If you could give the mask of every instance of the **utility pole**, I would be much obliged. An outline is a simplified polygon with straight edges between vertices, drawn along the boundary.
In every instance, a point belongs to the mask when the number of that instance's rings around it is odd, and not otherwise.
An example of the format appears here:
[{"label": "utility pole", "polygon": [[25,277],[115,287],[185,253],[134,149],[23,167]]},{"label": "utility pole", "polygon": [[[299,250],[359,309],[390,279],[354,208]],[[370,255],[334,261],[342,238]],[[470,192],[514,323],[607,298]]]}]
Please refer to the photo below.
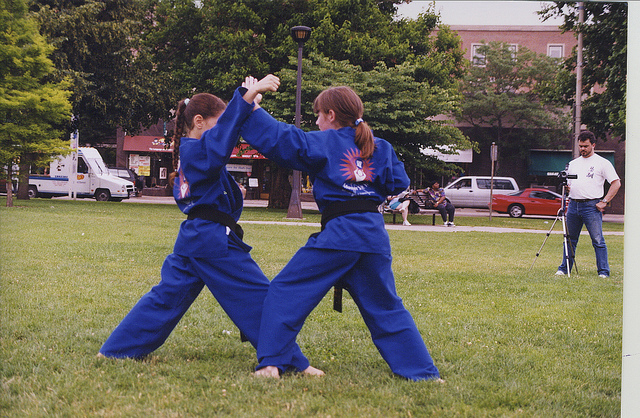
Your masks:
[{"label": "utility pole", "polygon": [[574,137],[572,143],[572,159],[579,157],[579,150],[577,142],[577,138],[581,131],[582,122],[581,117],[582,95],[582,83],[583,61],[583,40],[582,25],[584,22],[584,2],[578,2],[578,10],[579,14],[578,19],[578,40],[577,51],[576,74],[576,86],[575,109],[575,114]]}]

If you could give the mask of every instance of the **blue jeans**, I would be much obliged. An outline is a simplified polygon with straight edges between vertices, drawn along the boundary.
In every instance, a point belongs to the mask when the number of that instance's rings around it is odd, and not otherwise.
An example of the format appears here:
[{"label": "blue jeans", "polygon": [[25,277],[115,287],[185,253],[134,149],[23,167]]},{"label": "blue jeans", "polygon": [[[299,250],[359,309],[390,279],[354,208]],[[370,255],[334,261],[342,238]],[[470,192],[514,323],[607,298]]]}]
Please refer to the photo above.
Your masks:
[{"label": "blue jeans", "polygon": [[[598,274],[603,274],[609,276],[610,273],[607,248],[602,230],[602,213],[595,207],[599,200],[598,198],[584,202],[578,202],[572,199],[567,207],[566,222],[567,230],[573,250],[574,255],[583,224],[587,228],[595,251]],[[563,260],[558,269],[567,274],[567,256],[563,248]],[[573,268],[573,259],[569,258],[569,269]]]}]

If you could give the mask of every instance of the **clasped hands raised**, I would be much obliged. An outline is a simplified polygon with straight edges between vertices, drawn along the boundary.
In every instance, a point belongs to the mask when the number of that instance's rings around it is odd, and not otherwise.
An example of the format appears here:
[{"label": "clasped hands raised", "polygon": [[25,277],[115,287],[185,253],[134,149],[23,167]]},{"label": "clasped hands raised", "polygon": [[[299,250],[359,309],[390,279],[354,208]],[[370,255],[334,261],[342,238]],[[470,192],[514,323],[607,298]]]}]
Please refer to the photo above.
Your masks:
[{"label": "clasped hands raised", "polygon": [[277,91],[280,84],[280,80],[276,75],[270,74],[259,80],[252,76],[247,76],[241,86],[247,88],[247,92],[242,97],[249,103],[255,102],[257,109],[262,99],[262,93],[269,91]]}]

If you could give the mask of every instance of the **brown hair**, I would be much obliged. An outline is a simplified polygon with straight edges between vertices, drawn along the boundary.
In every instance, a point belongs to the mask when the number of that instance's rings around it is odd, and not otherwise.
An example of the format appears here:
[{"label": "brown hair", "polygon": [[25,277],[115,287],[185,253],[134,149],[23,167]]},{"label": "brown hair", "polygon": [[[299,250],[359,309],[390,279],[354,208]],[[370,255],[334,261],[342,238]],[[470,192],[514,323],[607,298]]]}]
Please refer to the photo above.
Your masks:
[{"label": "brown hair", "polygon": [[320,93],[314,101],[313,106],[313,111],[317,113],[321,112],[328,113],[329,110],[333,110],[335,114],[337,123],[343,127],[349,126],[355,128],[355,143],[361,151],[362,158],[370,158],[374,152],[375,144],[373,134],[368,124],[362,120],[364,109],[363,103],[359,97],[350,87],[343,86],[329,88]]},{"label": "brown hair", "polygon": [[170,184],[172,185],[178,168],[180,140],[184,135],[194,127],[194,119],[196,115],[200,115],[205,119],[218,116],[225,110],[226,106],[225,102],[213,94],[205,93],[199,93],[188,99],[180,100],[177,107],[175,128],[173,136],[173,172],[170,177]]},{"label": "brown hair", "polygon": [[579,134],[577,139],[579,142],[590,141],[591,145],[596,143],[596,138],[594,134],[590,131],[586,130],[582,130]]}]

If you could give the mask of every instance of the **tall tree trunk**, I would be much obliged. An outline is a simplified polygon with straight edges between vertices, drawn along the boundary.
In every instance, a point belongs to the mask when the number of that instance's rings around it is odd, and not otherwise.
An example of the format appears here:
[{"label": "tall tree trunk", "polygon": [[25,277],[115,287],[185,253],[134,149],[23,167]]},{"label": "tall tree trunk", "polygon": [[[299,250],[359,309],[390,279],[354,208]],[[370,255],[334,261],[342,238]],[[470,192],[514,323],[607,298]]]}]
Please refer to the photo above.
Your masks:
[{"label": "tall tree trunk", "polygon": [[12,167],[13,163],[11,160],[8,165],[7,171],[6,192],[7,192],[6,207],[13,207],[13,194],[12,173]]},{"label": "tall tree trunk", "polygon": [[28,194],[29,186],[30,160],[26,155],[21,161],[19,165],[18,184],[17,199],[22,200],[29,200],[29,192]]},{"label": "tall tree trunk", "polygon": [[290,179],[290,170],[275,166],[271,171],[271,183],[268,207],[274,209],[287,209],[288,207],[292,189]]}]

